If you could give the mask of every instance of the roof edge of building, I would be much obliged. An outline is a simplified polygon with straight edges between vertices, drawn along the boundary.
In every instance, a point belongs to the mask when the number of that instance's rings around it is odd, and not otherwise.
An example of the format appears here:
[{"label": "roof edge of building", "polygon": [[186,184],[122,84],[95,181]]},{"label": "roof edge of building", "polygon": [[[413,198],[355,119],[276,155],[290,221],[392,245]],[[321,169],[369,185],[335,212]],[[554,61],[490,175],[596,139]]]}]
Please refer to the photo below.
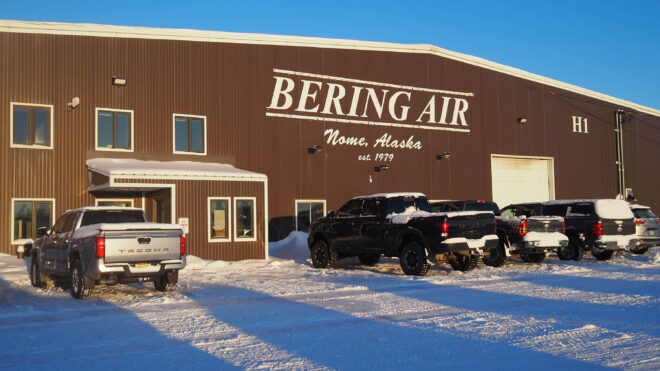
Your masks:
[{"label": "roof edge of building", "polygon": [[430,44],[404,44],[297,36],[290,36],[198,30],[106,25],[85,23],[39,22],[33,21],[0,20],[0,32],[50,34],[103,37],[174,40],[227,43],[306,47],[382,51],[405,53],[429,54],[442,57],[554,87],[636,110],[640,112],[660,117],[660,110],[638,104],[574,85],[473,56],[448,50]]}]

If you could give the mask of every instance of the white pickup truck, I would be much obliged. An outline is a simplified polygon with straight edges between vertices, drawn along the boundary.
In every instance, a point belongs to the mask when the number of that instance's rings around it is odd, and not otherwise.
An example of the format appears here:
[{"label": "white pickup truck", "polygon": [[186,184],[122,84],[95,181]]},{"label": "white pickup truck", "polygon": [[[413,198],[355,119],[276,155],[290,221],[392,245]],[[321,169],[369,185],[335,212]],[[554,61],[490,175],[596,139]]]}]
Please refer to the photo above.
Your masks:
[{"label": "white pickup truck", "polygon": [[122,207],[86,207],[67,211],[56,221],[52,228],[42,231],[43,235],[34,242],[30,251],[31,262],[30,277],[33,286],[41,287],[52,277],[68,277],[71,281],[71,289],[73,297],[83,299],[89,297],[95,285],[101,284],[112,285],[119,283],[146,281],[153,281],[156,289],[160,291],[168,291],[173,289],[178,280],[178,270],[184,268],[186,263],[185,238],[182,229],[179,225],[148,222],[142,209]]}]

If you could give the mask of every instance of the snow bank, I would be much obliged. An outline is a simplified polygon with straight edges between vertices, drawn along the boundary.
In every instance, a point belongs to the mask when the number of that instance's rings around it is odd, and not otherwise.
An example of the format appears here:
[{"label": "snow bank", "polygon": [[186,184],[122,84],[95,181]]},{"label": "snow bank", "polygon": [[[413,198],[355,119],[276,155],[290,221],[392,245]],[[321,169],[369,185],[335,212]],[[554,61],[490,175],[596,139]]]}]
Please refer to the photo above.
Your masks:
[{"label": "snow bank", "polygon": [[269,255],[275,258],[298,261],[305,261],[310,258],[310,251],[307,243],[308,233],[297,231],[292,231],[287,237],[282,240],[275,242],[269,242]]}]

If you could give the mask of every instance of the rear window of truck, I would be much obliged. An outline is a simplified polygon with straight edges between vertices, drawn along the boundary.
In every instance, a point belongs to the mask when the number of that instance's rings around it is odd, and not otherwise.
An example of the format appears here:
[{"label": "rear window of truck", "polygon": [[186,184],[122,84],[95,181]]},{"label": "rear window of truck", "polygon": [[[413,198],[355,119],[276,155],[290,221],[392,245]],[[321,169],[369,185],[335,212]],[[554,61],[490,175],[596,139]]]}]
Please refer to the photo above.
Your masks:
[{"label": "rear window of truck", "polygon": [[80,227],[90,225],[97,224],[136,223],[141,223],[145,222],[143,211],[132,211],[118,210],[116,211],[86,211],[83,216]]},{"label": "rear window of truck", "polygon": [[494,203],[490,202],[468,202],[470,203],[466,203],[464,210],[467,211],[491,211],[496,215],[498,215],[500,211],[498,206]]}]

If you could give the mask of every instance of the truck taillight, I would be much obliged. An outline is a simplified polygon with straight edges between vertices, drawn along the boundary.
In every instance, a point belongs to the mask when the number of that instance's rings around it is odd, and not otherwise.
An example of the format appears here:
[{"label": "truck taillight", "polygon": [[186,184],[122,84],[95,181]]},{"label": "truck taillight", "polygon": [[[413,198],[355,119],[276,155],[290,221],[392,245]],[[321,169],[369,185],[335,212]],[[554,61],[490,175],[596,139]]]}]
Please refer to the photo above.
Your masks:
[{"label": "truck taillight", "polygon": [[635,224],[641,225],[639,224],[645,224],[645,221],[643,220],[635,220]]},{"label": "truck taillight", "polygon": [[565,234],[566,230],[565,220],[564,222],[563,220],[562,233]]},{"label": "truck taillight", "polygon": [[446,221],[444,221],[441,226],[441,237],[446,238],[450,237],[449,236],[449,223]]},{"label": "truck taillight", "polygon": [[528,223],[526,219],[520,223],[519,230],[519,234],[522,236],[526,236],[528,229]]},{"label": "truck taillight", "polygon": [[186,239],[184,235],[180,236],[180,255],[185,255],[186,251]]},{"label": "truck taillight", "polygon": [[593,225],[593,234],[597,237],[599,237],[603,235],[603,225],[602,221],[600,221]]},{"label": "truck taillight", "polygon": [[99,258],[104,258],[105,256],[105,238],[103,237],[97,237],[96,242],[96,257]]}]

